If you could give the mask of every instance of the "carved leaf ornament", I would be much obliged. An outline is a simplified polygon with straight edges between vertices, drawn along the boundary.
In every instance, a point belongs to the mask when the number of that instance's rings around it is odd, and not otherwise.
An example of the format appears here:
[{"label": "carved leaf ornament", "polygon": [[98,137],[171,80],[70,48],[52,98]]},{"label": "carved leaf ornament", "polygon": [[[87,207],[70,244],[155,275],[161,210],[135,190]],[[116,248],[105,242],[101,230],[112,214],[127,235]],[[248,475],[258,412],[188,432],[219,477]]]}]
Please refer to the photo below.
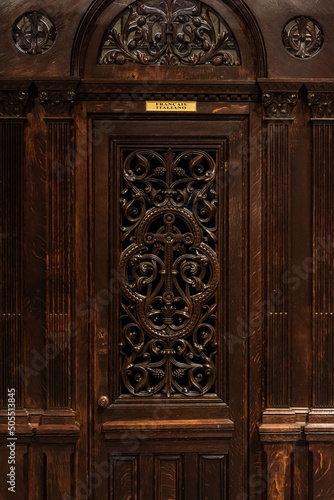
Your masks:
[{"label": "carved leaf ornament", "polygon": [[109,27],[104,36],[99,56],[99,64],[123,64],[127,62],[135,62],[147,65],[155,64],[170,65],[188,65],[207,64],[232,66],[240,64],[240,56],[238,47],[231,31],[221,16],[210,7],[199,1],[193,0],[145,0],[131,4]]},{"label": "carved leaf ornament", "polygon": [[124,385],[131,394],[146,396],[161,392],[169,397],[176,392],[191,396],[201,395],[213,387],[216,376],[215,358],[216,352],[216,291],[219,278],[218,258],[216,253],[217,237],[217,205],[215,152],[210,153],[198,150],[175,151],[170,148],[164,151],[145,149],[133,151],[127,154],[123,162],[122,227],[123,251],[121,255],[119,269],[122,294],[122,330],[121,351],[124,359],[122,373]]}]

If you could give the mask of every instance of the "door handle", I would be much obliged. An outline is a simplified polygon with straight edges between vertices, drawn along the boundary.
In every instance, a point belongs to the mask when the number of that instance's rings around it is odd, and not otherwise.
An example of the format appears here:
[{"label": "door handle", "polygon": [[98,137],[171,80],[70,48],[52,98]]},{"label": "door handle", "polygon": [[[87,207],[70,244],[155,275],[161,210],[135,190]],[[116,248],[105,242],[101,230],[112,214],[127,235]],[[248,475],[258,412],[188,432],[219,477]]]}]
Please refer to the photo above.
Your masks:
[{"label": "door handle", "polygon": [[109,400],[108,396],[104,395],[101,395],[98,399],[98,404],[101,408],[105,408],[109,406]]}]

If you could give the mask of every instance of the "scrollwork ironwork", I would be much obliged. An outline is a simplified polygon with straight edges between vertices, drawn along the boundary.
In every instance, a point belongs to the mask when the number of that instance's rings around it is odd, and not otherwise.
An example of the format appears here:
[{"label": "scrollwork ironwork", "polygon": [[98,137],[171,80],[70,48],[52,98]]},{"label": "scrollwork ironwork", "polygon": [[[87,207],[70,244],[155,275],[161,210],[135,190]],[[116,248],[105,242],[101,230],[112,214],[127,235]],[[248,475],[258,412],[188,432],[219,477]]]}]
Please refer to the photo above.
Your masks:
[{"label": "scrollwork ironwork", "polygon": [[197,150],[176,151],[170,148],[164,151],[142,149],[126,153],[123,162],[123,188],[121,202],[123,251],[120,258],[119,271],[122,294],[122,332],[121,351],[124,358],[122,373],[124,385],[130,393],[142,396],[163,393],[169,396],[176,392],[192,396],[198,396],[210,390],[215,382],[216,374],[215,359],[217,342],[216,337],[216,293],[219,276],[217,253],[217,233],[216,153]]},{"label": "scrollwork ironwork", "polygon": [[197,0],[145,0],[131,4],[110,26],[105,34],[99,56],[99,64],[123,64],[127,62],[136,62],[144,64],[187,65],[207,64],[232,66],[240,64],[240,56],[237,44],[230,29],[220,15],[207,5]]}]

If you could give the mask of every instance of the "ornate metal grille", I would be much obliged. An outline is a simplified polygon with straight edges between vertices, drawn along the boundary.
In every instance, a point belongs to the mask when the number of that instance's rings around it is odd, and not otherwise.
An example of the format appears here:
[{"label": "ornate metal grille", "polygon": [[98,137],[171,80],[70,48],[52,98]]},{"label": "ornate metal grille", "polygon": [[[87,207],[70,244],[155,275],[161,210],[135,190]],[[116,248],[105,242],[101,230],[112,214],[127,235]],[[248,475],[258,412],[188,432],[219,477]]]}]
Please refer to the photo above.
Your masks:
[{"label": "ornate metal grille", "polygon": [[200,1],[192,0],[147,0],[133,3],[113,22],[105,33],[99,57],[99,64],[123,64],[127,62],[136,62],[144,64],[187,65],[207,64],[220,65],[240,65],[239,49],[230,29],[220,15],[211,8]]},{"label": "ornate metal grille", "polygon": [[215,357],[217,349],[216,328],[217,286],[219,277],[217,253],[217,151],[167,149],[161,150],[142,149],[123,152],[122,221],[122,251],[119,269],[122,293],[121,302],[121,327],[122,331],[121,350],[123,357],[122,376],[125,387],[130,393],[142,396],[165,393],[168,397],[175,393],[198,397],[213,388],[216,377]]}]

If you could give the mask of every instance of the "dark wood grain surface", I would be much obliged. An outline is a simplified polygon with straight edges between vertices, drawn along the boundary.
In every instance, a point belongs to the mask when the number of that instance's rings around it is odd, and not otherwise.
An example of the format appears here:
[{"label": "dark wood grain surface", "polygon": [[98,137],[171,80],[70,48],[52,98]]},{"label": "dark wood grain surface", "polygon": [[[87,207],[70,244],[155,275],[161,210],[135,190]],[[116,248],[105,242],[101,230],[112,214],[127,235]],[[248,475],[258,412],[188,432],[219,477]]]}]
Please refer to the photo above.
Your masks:
[{"label": "dark wood grain surface", "polygon": [[[334,218],[333,135],[334,113],[334,5],[329,1],[289,1],[221,0],[169,2],[135,4],[105,0],[65,2],[46,1],[41,5],[22,0],[0,1],[1,23],[0,47],[0,270],[1,274],[0,499],[37,500],[289,500],[334,499],[334,443],[333,242]],[[15,388],[16,418],[16,492],[8,492],[8,392]],[[196,112],[146,112],[146,101],[196,101]]]}]

